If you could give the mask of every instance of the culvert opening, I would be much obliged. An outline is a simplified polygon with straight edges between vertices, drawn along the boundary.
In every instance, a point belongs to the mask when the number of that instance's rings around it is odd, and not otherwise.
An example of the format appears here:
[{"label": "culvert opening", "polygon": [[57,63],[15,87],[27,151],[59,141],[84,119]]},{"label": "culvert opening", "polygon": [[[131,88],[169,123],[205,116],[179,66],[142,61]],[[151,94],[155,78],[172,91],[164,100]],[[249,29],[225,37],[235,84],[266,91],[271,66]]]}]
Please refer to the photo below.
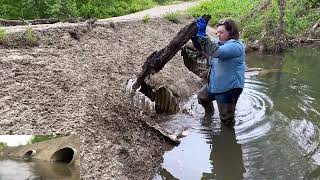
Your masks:
[{"label": "culvert opening", "polygon": [[164,87],[160,87],[155,93],[155,108],[157,113],[174,113],[178,111],[179,110],[177,101],[175,96],[168,90]]},{"label": "culvert opening", "polygon": [[178,104],[176,98],[167,88],[163,87],[162,87],[157,90],[152,86],[148,85],[147,83],[143,82],[139,91],[149,98],[151,101],[155,102],[155,109],[156,113],[167,113],[172,114],[177,112],[178,110]]},{"label": "culvert opening", "polygon": [[65,148],[61,149],[57,151],[51,156],[50,160],[53,162],[60,162],[70,164],[72,161],[74,157],[75,151],[71,148]]},{"label": "culvert opening", "polygon": [[150,99],[150,100],[154,102],[155,100],[155,98],[154,87],[153,87],[149,85],[144,82],[141,84],[141,88],[138,90]]},{"label": "culvert opening", "polygon": [[23,156],[23,159],[26,160],[32,159],[31,158],[35,153],[37,151],[33,150],[31,150],[27,151]]},{"label": "culvert opening", "polygon": [[[134,100],[134,104],[140,108],[145,110],[146,111],[154,110],[158,114],[162,113],[166,113],[171,114],[176,113],[179,109],[177,101],[177,98],[173,95],[171,91],[164,87],[160,87],[160,88],[156,90],[153,86],[148,85],[147,83],[143,82],[138,92],[136,92]],[[134,80],[130,79],[127,86],[127,90],[130,94],[132,91],[132,85],[134,84]]]}]

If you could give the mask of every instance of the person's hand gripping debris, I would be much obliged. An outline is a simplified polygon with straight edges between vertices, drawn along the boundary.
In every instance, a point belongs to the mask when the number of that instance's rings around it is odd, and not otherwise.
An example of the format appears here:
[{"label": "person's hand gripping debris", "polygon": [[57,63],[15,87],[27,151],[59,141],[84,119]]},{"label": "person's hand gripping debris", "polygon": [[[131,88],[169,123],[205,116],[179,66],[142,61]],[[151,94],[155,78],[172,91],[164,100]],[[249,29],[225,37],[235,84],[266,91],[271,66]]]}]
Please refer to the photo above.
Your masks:
[{"label": "person's hand gripping debris", "polygon": [[206,44],[206,39],[208,39],[208,35],[206,33],[206,28],[210,19],[211,19],[211,15],[208,15],[204,14],[204,15],[196,19],[197,31],[196,35],[191,38],[193,45],[199,52],[201,54],[207,58],[208,58],[208,56],[204,51],[204,47],[203,49],[205,42]]}]

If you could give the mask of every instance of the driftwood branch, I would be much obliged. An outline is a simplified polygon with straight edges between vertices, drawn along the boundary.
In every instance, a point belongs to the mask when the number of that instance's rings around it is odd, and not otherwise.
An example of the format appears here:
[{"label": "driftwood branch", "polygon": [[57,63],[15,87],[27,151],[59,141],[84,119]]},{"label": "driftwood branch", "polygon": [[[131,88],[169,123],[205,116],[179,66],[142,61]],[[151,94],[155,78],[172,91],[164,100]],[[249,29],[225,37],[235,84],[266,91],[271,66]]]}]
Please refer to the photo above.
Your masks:
[{"label": "driftwood branch", "polygon": [[41,24],[53,24],[59,22],[59,20],[57,19],[34,19],[36,20],[29,21],[27,22],[31,22],[32,25]]},{"label": "driftwood branch", "polygon": [[14,26],[21,25],[25,25],[25,23],[23,21],[19,20],[12,20],[0,19],[0,25],[5,26]]},{"label": "driftwood branch", "polygon": [[19,18],[19,20],[20,20],[25,24],[30,25],[32,24],[28,22],[22,18]]},{"label": "driftwood branch", "polygon": [[314,25],[312,28],[312,31],[315,31],[320,25],[320,18]]},{"label": "driftwood branch", "polygon": [[59,20],[57,19],[51,19],[53,18],[47,19],[40,19],[28,20],[24,20],[20,18],[20,20],[14,20],[0,19],[0,25],[5,26],[12,26],[23,25],[27,25],[32,24],[30,25],[45,24],[53,24],[59,22]]},{"label": "driftwood branch", "polygon": [[295,43],[293,42],[304,43],[309,43],[316,42],[320,42],[320,39],[305,38],[296,38],[298,39],[293,39],[288,42]]},{"label": "driftwood branch", "polygon": [[253,17],[258,13],[265,10],[266,9],[271,5],[271,0],[264,0],[256,6],[249,14],[242,18],[239,22],[241,22]]},{"label": "driftwood branch", "polygon": [[179,32],[167,46],[159,51],[156,51],[149,55],[142,68],[142,70],[139,74],[137,80],[133,86],[132,85],[133,92],[139,88],[144,81],[147,76],[151,74],[154,74],[160,71],[165,65],[168,61],[172,59],[176,53],[180,50],[183,45],[186,44],[189,39],[196,34],[197,30],[196,21],[193,21],[193,22],[181,29]]}]

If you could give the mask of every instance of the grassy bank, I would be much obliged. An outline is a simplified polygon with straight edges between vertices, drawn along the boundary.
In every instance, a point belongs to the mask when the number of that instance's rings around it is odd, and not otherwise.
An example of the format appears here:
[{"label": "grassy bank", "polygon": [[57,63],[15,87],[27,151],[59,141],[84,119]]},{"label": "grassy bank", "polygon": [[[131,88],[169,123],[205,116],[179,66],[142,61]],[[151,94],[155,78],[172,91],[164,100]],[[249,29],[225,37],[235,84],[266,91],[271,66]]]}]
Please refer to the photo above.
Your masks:
[{"label": "grassy bank", "polygon": [[177,1],[171,0],[27,0],[0,0],[0,18],[7,19],[17,19],[21,18],[26,19],[49,18],[67,19],[76,18],[106,18],[110,17],[119,16],[143,10],[154,6],[174,3]]},{"label": "grassy bank", "polygon": [[[212,16],[211,25],[216,25],[218,21],[224,18],[232,18],[239,22],[241,33],[241,37],[247,42],[256,40],[260,40],[264,44],[271,49],[276,48],[275,45],[279,44],[283,46],[282,42],[287,40],[305,36],[312,34],[312,28],[320,18],[320,2],[317,0],[289,0],[285,1],[281,0],[244,0],[240,1],[224,0],[208,0],[197,7],[190,9],[189,13],[195,17],[204,14],[211,14]],[[314,33],[313,36],[317,36]]]}]

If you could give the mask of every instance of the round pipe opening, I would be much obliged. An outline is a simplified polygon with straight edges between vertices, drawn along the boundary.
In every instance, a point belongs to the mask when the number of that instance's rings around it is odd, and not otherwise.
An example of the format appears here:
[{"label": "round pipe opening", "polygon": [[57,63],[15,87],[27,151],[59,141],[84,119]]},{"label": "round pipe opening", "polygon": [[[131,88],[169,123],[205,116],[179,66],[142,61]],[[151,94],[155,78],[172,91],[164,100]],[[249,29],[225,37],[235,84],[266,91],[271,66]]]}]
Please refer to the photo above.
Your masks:
[{"label": "round pipe opening", "polygon": [[70,164],[73,160],[75,156],[75,150],[71,148],[70,148],[66,147],[68,148],[63,148],[57,151],[51,156],[50,160],[53,162],[61,162],[63,163]]},{"label": "round pipe opening", "polygon": [[34,155],[36,151],[34,150],[30,150],[28,151],[23,155],[23,159],[26,160],[30,160],[33,155]]}]

